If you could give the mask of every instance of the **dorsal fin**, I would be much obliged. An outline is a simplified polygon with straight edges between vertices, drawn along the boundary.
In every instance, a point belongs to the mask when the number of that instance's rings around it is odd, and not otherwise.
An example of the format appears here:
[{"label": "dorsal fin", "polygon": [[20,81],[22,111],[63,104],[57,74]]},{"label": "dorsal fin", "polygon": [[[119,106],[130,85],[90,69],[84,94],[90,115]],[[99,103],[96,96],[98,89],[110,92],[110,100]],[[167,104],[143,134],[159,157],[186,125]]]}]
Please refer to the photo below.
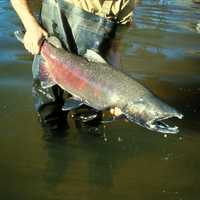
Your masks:
[{"label": "dorsal fin", "polygon": [[53,36],[51,36],[46,40],[55,47],[60,49],[61,47],[62,49],[62,45],[60,41],[57,37]]}]

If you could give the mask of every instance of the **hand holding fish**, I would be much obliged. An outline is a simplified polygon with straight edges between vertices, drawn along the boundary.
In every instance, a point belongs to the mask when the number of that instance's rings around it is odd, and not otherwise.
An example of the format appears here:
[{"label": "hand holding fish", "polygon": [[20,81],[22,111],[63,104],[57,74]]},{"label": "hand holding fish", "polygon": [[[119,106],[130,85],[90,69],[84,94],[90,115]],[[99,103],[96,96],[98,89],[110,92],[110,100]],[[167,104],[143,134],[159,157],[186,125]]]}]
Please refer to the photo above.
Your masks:
[{"label": "hand holding fish", "polygon": [[110,109],[110,113],[115,116],[120,116],[122,113],[121,109],[117,107],[112,108]]},{"label": "hand holding fish", "polygon": [[32,13],[29,7],[28,0],[11,0],[12,5],[19,16],[23,24],[26,31],[26,32],[24,36],[23,41],[25,47],[30,53],[35,54],[39,53],[40,49],[41,43],[44,37],[46,38],[48,35],[46,31],[40,26],[37,20]]},{"label": "hand holding fish", "polygon": [[[54,85],[59,85],[64,90],[72,94],[72,98],[67,99],[62,108],[63,111],[68,111],[79,107],[84,104],[98,110],[104,110],[111,107],[110,111],[114,116],[124,115],[129,121],[134,122],[150,130],[165,133],[176,134],[179,130],[177,126],[173,127],[162,121],[174,117],[182,119],[183,115],[175,109],[165,103],[148,90],[148,89],[132,78],[118,70],[105,63],[98,63],[98,68],[96,62],[90,62],[86,59],[67,52],[63,49],[56,48],[53,44],[57,44],[58,39],[54,37],[51,40],[49,39],[43,43],[41,50],[41,54],[46,62],[40,66],[42,82],[41,84],[43,88],[51,87]],[[16,33],[16,37],[21,41],[20,38],[19,33]],[[48,77],[44,76],[43,72],[48,72]],[[95,75],[99,75],[94,78],[89,78]]]},{"label": "hand holding fish", "polygon": [[27,50],[32,54],[37,54],[39,53],[41,44],[44,38],[47,38],[48,34],[45,30],[38,25],[37,24],[33,24],[33,26],[31,28],[27,29],[27,30],[24,36],[23,42],[26,49]]}]

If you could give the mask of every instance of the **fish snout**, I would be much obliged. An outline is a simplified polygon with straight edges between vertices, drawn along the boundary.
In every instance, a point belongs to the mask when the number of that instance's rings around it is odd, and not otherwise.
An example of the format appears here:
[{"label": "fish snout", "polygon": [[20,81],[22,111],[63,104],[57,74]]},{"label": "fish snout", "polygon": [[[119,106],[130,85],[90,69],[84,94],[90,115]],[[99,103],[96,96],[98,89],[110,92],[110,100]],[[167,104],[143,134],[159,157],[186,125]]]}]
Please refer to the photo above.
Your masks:
[{"label": "fish snout", "polygon": [[181,119],[183,118],[183,114],[180,113],[176,111],[175,112],[169,113],[165,113],[162,115],[161,115],[158,117],[146,122],[146,127],[151,130],[154,131],[156,131],[162,133],[175,134],[179,132],[179,128],[176,126],[171,126],[165,122],[167,120],[172,118],[176,118]]},{"label": "fish snout", "polygon": [[151,101],[151,105],[149,110],[154,113],[151,117],[152,117],[150,121],[149,119],[146,123],[147,128],[151,130],[163,133],[175,134],[179,132],[179,128],[176,126],[171,126],[167,124],[166,120],[174,118],[182,119],[183,118],[183,114],[178,111],[174,108],[170,106],[164,102],[157,98],[156,99],[152,98]]},{"label": "fish snout", "polygon": [[181,119],[183,118],[183,114],[182,114],[172,107],[168,105],[163,102],[154,100],[153,104],[151,101],[145,102],[146,101],[129,104],[126,108],[125,114],[128,119],[133,122],[137,123],[137,124],[146,128],[152,131],[163,133],[175,134],[179,132],[179,128],[176,126],[171,126],[166,123],[165,120],[173,118],[177,118]]}]

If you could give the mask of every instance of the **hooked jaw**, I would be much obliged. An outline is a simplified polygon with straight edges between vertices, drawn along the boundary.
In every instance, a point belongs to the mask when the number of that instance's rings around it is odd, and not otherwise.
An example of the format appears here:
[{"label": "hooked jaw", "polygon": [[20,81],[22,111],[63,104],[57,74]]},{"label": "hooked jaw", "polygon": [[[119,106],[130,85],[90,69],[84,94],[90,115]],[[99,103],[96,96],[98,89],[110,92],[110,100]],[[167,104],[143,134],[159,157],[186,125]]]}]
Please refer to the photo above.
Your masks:
[{"label": "hooked jaw", "polygon": [[179,128],[176,126],[172,127],[168,125],[168,124],[164,122],[164,120],[174,117],[176,117],[180,119],[184,118],[183,117],[183,115],[178,113],[177,114],[177,115],[172,116],[168,116],[160,118],[155,119],[147,122],[144,124],[145,127],[153,131],[161,132],[162,133],[175,134],[179,132]]},{"label": "hooked jaw", "polygon": [[165,122],[164,121],[171,118],[175,117],[181,119],[183,118],[183,115],[180,113],[174,110],[174,112],[162,113],[161,115],[161,113],[157,115],[149,115],[149,112],[146,116],[144,113],[137,113],[132,114],[128,113],[125,114],[128,119],[132,122],[134,122],[141,126],[142,126],[152,131],[154,131],[162,133],[175,134],[179,132],[179,128],[176,126],[173,127],[169,125]]},{"label": "hooked jaw", "polygon": [[179,132],[179,130],[177,126],[173,126],[175,127],[169,125],[165,122],[164,121],[170,118],[174,118],[175,117],[180,119],[184,118],[182,114],[172,107],[166,104],[159,99],[154,97],[155,96],[148,96],[144,98],[143,98],[139,101],[130,103],[132,104],[127,105],[124,112],[127,118],[131,121],[137,123],[137,124],[146,128],[150,130],[158,132],[163,133],[175,134]]}]

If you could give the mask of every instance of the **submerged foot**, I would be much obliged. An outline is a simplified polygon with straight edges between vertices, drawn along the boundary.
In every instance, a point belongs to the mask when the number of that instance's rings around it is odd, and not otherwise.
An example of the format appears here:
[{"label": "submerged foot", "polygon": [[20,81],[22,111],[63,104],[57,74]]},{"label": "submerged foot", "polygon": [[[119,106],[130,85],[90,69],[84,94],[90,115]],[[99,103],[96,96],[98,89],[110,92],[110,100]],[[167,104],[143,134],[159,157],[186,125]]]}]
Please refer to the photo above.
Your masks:
[{"label": "submerged foot", "polygon": [[67,122],[67,112],[64,112],[55,105],[53,104],[49,104],[47,105],[46,105],[41,108],[40,109],[38,113],[39,120],[45,132],[45,133],[60,136],[62,136],[66,134],[66,130],[70,127],[69,126]]}]

